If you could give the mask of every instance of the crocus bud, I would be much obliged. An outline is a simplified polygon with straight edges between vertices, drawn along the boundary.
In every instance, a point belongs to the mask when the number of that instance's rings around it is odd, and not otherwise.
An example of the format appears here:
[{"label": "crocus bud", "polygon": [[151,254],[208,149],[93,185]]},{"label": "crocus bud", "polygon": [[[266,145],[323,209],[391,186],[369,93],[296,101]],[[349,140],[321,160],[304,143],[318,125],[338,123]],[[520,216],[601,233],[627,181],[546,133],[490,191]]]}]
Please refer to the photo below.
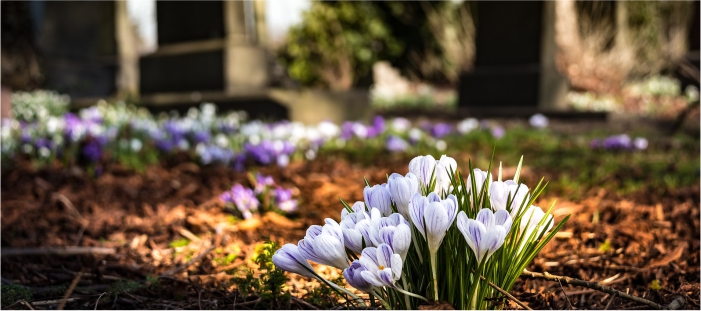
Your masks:
[{"label": "crocus bud", "polygon": [[487,182],[486,188],[483,190],[487,192],[489,191],[489,187],[492,181],[492,177],[491,173],[486,172],[479,169],[474,169],[472,174],[468,175],[466,180],[467,192],[470,193],[472,192],[472,177],[474,176],[475,183],[477,194],[479,194],[482,190],[484,183]]},{"label": "crocus bud", "polygon": [[272,257],[273,263],[280,269],[296,273],[303,276],[311,278],[318,278],[310,271],[314,271],[314,270],[305,258],[300,254],[298,246],[291,244],[286,244],[279,248]]},{"label": "crocus bud", "polygon": [[409,203],[414,194],[419,193],[420,189],[418,179],[414,174],[410,172],[405,177],[397,173],[393,173],[388,180],[389,189],[392,201],[395,203],[400,214],[406,218],[410,218],[408,210]]},{"label": "crocus bud", "polygon": [[367,282],[362,276],[362,272],[367,270],[360,264],[360,262],[356,260],[348,268],[344,269],[343,273],[344,277],[348,283],[356,289],[370,293],[373,289],[373,285]]},{"label": "crocus bud", "polygon": [[[523,184],[518,184],[512,180],[508,180],[504,182],[496,181],[491,183],[489,193],[491,206],[493,210],[506,210],[510,212],[512,218],[517,216],[522,204],[529,199],[528,192],[529,190],[527,186]],[[507,206],[509,198],[511,198],[511,204]]]},{"label": "crocus bud", "polygon": [[457,163],[453,158],[442,155],[440,159],[436,164],[436,187],[433,191],[441,195],[445,192],[450,192],[451,182],[450,178],[452,171],[454,173],[457,169]]},{"label": "crocus bud", "polygon": [[435,159],[430,155],[425,156],[418,156],[411,160],[409,164],[409,171],[415,175],[424,188],[429,186],[431,182],[431,177],[433,176],[436,163]]},{"label": "crocus bud", "polygon": [[385,183],[381,185],[376,185],[372,187],[366,186],[363,192],[365,202],[369,208],[377,208],[380,210],[381,214],[386,216],[392,214],[391,203],[391,197],[386,185]]}]

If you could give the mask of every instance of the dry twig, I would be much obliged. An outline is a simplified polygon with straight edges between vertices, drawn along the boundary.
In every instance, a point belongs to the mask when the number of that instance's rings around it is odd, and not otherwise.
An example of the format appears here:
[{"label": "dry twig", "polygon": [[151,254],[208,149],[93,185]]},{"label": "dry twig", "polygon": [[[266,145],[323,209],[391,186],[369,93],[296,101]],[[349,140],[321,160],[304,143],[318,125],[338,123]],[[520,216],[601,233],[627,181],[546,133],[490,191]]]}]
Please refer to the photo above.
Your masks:
[{"label": "dry twig", "polygon": [[61,302],[57,308],[57,310],[63,310],[69,297],[75,289],[78,283],[82,277],[84,272],[80,272],[74,279],[70,285],[61,301]]},{"label": "dry twig", "polygon": [[543,279],[577,286],[581,286],[593,289],[623,298],[646,305],[654,309],[660,310],[664,309],[671,310],[676,310],[684,307],[686,300],[681,296],[677,297],[669,305],[662,305],[649,300],[628,294],[617,290],[611,287],[604,286],[595,282],[586,281],[570,277],[553,275],[547,272],[539,273],[535,272],[523,271],[522,276],[539,279]]},{"label": "dry twig", "polygon": [[[489,285],[493,288],[498,291],[509,299],[513,301],[522,308],[526,310],[533,310],[527,306],[522,302],[510,294],[506,291],[500,288],[500,287],[489,281],[488,280],[488,285]],[[481,275],[480,274],[480,279],[483,281],[487,281],[485,277]],[[472,273],[476,273],[473,270]]]},{"label": "dry twig", "polygon": [[90,254],[95,255],[112,255],[116,253],[115,248],[99,247],[72,247],[55,247],[29,248],[2,248],[0,256],[5,257],[11,256],[32,255],[57,255],[61,256],[82,255],[86,255]]}]

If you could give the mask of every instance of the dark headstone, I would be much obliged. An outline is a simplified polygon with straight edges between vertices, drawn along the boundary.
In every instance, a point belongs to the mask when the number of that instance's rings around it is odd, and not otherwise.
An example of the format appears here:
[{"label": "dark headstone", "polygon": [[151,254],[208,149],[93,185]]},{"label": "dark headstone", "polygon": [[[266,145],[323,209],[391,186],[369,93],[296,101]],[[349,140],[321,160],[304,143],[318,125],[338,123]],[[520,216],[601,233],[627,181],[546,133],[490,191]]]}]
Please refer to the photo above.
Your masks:
[{"label": "dark headstone", "polygon": [[541,37],[543,2],[517,1],[504,2],[496,1],[494,2],[478,2],[476,6],[476,51],[475,64],[472,70],[461,75],[459,89],[459,106],[474,109],[484,108],[489,109],[508,107],[537,107],[540,77]]},{"label": "dark headstone", "polygon": [[38,35],[38,43],[45,80],[44,88],[57,90],[62,93],[66,93],[74,97],[99,97],[110,96],[116,92],[117,53],[117,46],[115,34],[115,3],[111,1],[44,1],[43,7],[34,5],[34,9],[40,8],[43,13],[43,18]]},{"label": "dark headstone", "polygon": [[212,91],[220,91],[224,89],[224,61],[223,50],[175,55],[148,56],[140,58],[140,89],[142,94],[150,94],[164,92]]},{"label": "dark headstone", "polygon": [[156,10],[158,26],[158,44],[163,45],[168,44],[221,38],[225,38],[225,27],[222,1],[158,1],[156,4]]}]

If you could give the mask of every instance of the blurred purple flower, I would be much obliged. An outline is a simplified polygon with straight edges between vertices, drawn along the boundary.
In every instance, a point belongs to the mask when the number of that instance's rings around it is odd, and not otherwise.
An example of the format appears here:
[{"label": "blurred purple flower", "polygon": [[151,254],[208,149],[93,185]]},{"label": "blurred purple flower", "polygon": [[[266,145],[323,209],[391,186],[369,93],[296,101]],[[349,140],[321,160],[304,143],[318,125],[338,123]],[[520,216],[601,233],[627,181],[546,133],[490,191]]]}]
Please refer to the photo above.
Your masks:
[{"label": "blurred purple flower", "polygon": [[408,149],[409,145],[405,140],[401,138],[394,135],[390,135],[387,139],[386,144],[386,148],[388,151],[395,152],[402,152]]},{"label": "blurred purple flower", "polygon": [[239,184],[237,184],[232,187],[231,191],[228,191],[220,195],[220,199],[225,203],[231,203],[235,205],[238,210],[242,213],[244,219],[248,219],[252,217],[252,212],[257,211],[260,203],[256,198],[254,194],[252,189],[245,188]]},{"label": "blurred purple flower", "polygon": [[272,186],[276,184],[275,183],[272,177],[272,176],[263,175],[259,173],[257,173],[255,177],[256,184],[255,187],[254,192],[257,194],[264,193],[267,188]]},{"label": "blurred purple flower", "polygon": [[549,121],[548,118],[543,115],[539,113],[537,113],[529,118],[529,123],[532,127],[539,128],[545,128],[549,125]]},{"label": "blurred purple flower", "polygon": [[275,201],[279,209],[280,209],[288,213],[296,211],[297,207],[297,200],[292,199],[292,189],[286,189],[278,187],[275,191]]},{"label": "blurred purple flower", "polygon": [[491,132],[492,136],[498,139],[502,138],[505,134],[505,131],[503,127],[497,125],[491,128]]},{"label": "blurred purple flower", "polygon": [[451,133],[452,129],[451,125],[447,123],[437,123],[431,128],[430,133],[434,138],[439,139]]},{"label": "blurred purple flower", "polygon": [[643,150],[647,149],[648,145],[648,140],[644,138],[640,137],[634,139],[633,144],[636,150]]},{"label": "blurred purple flower", "polygon": [[99,141],[95,140],[92,140],[89,142],[83,147],[82,152],[85,157],[91,162],[94,163],[99,161],[99,160],[102,156],[103,152],[103,148]]}]

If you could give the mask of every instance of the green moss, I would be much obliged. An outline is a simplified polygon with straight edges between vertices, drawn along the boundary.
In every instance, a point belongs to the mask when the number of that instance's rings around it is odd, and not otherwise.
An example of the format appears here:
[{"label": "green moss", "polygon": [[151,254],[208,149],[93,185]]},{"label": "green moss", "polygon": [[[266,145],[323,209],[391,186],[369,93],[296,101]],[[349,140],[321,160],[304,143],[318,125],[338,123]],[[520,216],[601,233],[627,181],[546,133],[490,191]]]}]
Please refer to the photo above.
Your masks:
[{"label": "green moss", "polygon": [[18,285],[4,285],[4,283],[1,287],[1,299],[2,305],[6,307],[20,300],[28,301],[32,299],[32,294],[30,290],[22,286]]},{"label": "green moss", "polygon": [[188,245],[190,241],[189,240],[184,238],[180,238],[180,239],[175,240],[170,243],[169,246],[171,248],[183,247]]}]

